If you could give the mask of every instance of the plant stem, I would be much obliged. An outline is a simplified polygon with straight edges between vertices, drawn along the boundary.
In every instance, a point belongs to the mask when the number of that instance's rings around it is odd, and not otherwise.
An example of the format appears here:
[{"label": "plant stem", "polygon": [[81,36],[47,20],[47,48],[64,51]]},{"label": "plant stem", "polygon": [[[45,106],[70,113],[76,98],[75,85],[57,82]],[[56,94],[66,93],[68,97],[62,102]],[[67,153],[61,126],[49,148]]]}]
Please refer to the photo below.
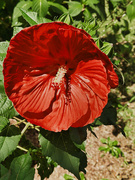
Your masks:
[{"label": "plant stem", "polygon": [[17,148],[26,152],[28,152],[28,150],[18,145]]},{"label": "plant stem", "polygon": [[30,125],[31,127],[31,123],[27,122],[29,123],[26,123],[26,125],[21,132],[21,136],[23,136],[23,135],[28,128]]}]

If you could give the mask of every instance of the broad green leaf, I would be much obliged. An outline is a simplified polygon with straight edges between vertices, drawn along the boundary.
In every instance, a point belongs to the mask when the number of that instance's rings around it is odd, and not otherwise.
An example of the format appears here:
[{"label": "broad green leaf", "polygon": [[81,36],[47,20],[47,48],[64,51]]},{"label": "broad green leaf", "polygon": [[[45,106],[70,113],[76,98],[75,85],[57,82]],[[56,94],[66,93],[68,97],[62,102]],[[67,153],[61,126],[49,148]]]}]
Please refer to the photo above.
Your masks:
[{"label": "broad green leaf", "polygon": [[13,19],[12,24],[12,26],[20,25],[18,23],[18,19],[22,14],[20,10],[21,7],[23,10],[27,10],[32,6],[32,2],[30,1],[22,1],[18,3],[14,9],[12,19]]},{"label": "broad green leaf", "polygon": [[12,153],[16,148],[19,142],[21,137],[19,129],[14,126],[9,126],[7,127],[1,131],[0,136],[0,162],[4,160],[5,160],[5,158],[12,154]]},{"label": "broad green leaf", "polygon": [[40,17],[44,17],[47,13],[48,9],[48,4],[46,0],[33,0],[32,10],[36,12],[37,12]]},{"label": "broad green leaf", "polygon": [[60,133],[57,133],[46,131],[42,129],[41,128],[41,133],[39,137],[40,145],[41,143],[42,151],[43,155],[48,156],[52,158],[52,160],[56,161],[59,165],[73,173],[74,175],[80,179],[79,174],[79,166],[82,165],[82,170],[84,170],[84,166],[86,166],[86,157],[84,153],[74,145],[69,135],[69,133],[68,131],[64,131]]},{"label": "broad green leaf", "polygon": [[7,168],[5,168],[1,163],[0,165],[0,180],[9,180],[10,174],[10,173]]},{"label": "broad green leaf", "polygon": [[11,174],[10,179],[13,180],[13,179],[20,180],[32,180],[34,179],[34,175],[35,171],[34,168],[31,168],[32,164],[32,159],[29,153],[22,155],[14,159],[11,164],[9,171],[11,171]]},{"label": "broad green leaf", "polygon": [[0,133],[1,131],[9,122],[9,120],[7,118],[0,116]]},{"label": "broad green leaf", "polygon": [[51,7],[53,11],[59,14],[67,13],[68,12],[66,8],[62,5],[58,3],[53,3],[55,2],[48,1],[49,6]]},{"label": "broad green leaf", "polygon": [[[0,166],[2,169],[1,173],[1,177],[0,180],[2,179],[3,180],[10,180],[8,179],[13,180],[33,180],[34,178],[35,171],[34,168],[30,167],[32,166],[32,159],[29,153],[22,155],[13,159],[13,161],[12,161],[9,169],[6,169],[4,166],[0,165]],[[7,179],[4,179],[5,178]]]},{"label": "broad green leaf", "polygon": [[20,8],[20,10],[24,19],[32,26],[33,25],[39,24],[37,22],[37,13],[33,12],[26,12],[24,9]]},{"label": "broad green leaf", "polygon": [[73,17],[77,16],[78,15],[82,12],[83,7],[81,3],[76,1],[71,1],[68,3],[69,7],[69,14]]},{"label": "broad green leaf", "polygon": [[129,19],[131,20],[135,19],[135,5],[131,4],[130,3],[127,7],[126,12]]},{"label": "broad green leaf", "polygon": [[5,94],[0,94],[0,116],[5,116],[3,117],[11,118],[16,115],[18,115],[18,114],[14,108],[13,104],[12,103]]}]

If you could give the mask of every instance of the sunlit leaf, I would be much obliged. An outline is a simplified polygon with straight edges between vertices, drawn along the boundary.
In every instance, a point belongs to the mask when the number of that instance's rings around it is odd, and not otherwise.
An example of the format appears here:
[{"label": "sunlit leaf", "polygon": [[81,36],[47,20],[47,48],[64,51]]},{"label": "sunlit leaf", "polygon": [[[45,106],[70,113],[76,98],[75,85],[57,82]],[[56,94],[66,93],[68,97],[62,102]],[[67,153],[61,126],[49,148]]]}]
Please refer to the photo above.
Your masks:
[{"label": "sunlit leaf", "polygon": [[33,12],[26,12],[24,9],[20,8],[20,10],[24,19],[31,25],[35,25],[38,24],[37,21],[37,13]]},{"label": "sunlit leaf", "polygon": [[48,4],[46,0],[33,0],[32,10],[38,13],[39,16],[43,17],[47,14],[48,8]]},{"label": "sunlit leaf", "polygon": [[135,5],[131,4],[130,3],[127,7],[126,11],[129,19],[131,20],[135,19]]},{"label": "sunlit leaf", "polygon": [[81,3],[76,1],[71,1],[68,3],[69,7],[69,14],[73,17],[77,16],[78,15],[82,12],[83,7]]},{"label": "sunlit leaf", "polygon": [[51,20],[46,18],[40,17],[38,17],[36,12],[31,12],[29,11],[27,12],[22,9],[21,8],[22,15],[25,20],[31,25],[34,25],[38,24],[51,22]]},{"label": "sunlit leaf", "polygon": [[13,13],[12,20],[13,18],[12,25],[13,26],[20,25],[18,23],[18,19],[22,14],[20,10],[20,8],[25,9],[23,10],[28,10],[32,5],[32,1],[22,1],[18,3],[15,7]]}]

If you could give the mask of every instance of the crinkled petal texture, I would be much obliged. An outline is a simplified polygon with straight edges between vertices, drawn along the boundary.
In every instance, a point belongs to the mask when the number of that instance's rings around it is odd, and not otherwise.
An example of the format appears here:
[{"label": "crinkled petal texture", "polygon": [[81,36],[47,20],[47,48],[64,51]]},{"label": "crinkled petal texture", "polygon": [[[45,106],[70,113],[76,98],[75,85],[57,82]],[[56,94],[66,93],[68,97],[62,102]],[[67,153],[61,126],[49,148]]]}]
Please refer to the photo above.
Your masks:
[{"label": "crinkled petal texture", "polygon": [[[25,117],[30,122],[36,125],[38,125],[48,130],[58,132],[56,131],[66,130],[70,127],[82,127],[93,122],[95,118],[99,117],[108,100],[108,93],[110,92],[110,88],[115,88],[118,84],[118,78],[108,57],[102,52],[98,48],[90,35],[85,32],[85,31],[63,23],[57,22],[48,23],[37,25],[24,29],[11,39],[10,43],[4,63],[4,70],[3,68],[5,90],[10,100],[13,102],[14,106],[21,116]],[[59,67],[66,67],[66,73],[62,77],[61,82],[57,85],[54,84]]]}]

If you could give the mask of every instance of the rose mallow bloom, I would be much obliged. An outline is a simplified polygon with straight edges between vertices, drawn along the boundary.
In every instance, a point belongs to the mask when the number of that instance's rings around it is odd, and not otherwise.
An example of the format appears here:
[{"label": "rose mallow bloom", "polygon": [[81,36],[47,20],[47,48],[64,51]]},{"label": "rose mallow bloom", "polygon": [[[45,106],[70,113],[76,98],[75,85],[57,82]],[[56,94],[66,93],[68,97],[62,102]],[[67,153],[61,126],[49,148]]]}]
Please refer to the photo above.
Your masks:
[{"label": "rose mallow bloom", "polygon": [[74,27],[61,22],[54,22],[50,23],[45,23],[26,28],[21,31],[11,39],[10,43],[4,63],[4,67],[3,71],[4,77],[4,83],[6,94],[13,103],[15,108],[21,116],[27,119],[30,123],[41,126],[44,129],[57,132],[57,131],[66,130],[70,127],[82,127],[93,122],[95,118],[99,117],[108,100],[108,93],[110,92],[110,88],[114,88],[118,86],[118,78],[113,68],[113,66],[107,55],[101,52],[90,35],[83,30]]}]

